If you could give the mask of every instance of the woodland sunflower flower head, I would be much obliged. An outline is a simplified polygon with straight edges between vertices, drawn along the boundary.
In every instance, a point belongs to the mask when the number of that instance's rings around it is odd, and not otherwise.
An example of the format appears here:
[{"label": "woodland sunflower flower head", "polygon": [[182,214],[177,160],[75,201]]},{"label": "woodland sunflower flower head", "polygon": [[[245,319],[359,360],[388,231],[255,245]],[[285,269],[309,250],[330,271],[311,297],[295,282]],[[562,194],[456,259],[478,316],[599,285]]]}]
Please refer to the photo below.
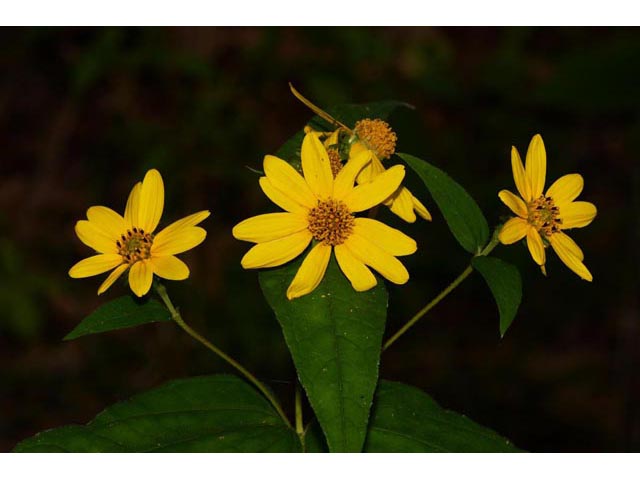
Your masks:
[{"label": "woodland sunflower flower head", "polygon": [[357,141],[362,142],[363,145],[374,153],[381,161],[389,158],[394,154],[397,140],[397,136],[388,123],[380,119],[374,119],[366,118],[356,122],[354,129],[355,136],[357,137]]},{"label": "woodland sunflower flower head", "polygon": [[[369,133],[369,141],[360,140],[358,133],[350,142],[349,159],[365,151],[371,152],[372,160],[360,173],[356,179],[358,184],[365,184],[374,180],[386,170],[382,163],[381,159],[387,158],[395,152],[396,135],[390,129],[387,123],[378,119],[374,120],[367,119],[356,122],[356,129],[370,131],[374,129],[373,124],[377,122],[375,128],[382,131],[376,134]],[[414,223],[417,218],[416,214],[429,222],[432,218],[430,212],[411,192],[407,187],[401,185],[382,203],[396,215],[407,222]]]},{"label": "woodland sunflower flower head", "polygon": [[[338,129],[333,132],[319,132],[320,138],[334,138],[340,140],[336,152],[344,155],[350,160],[365,151],[371,152],[371,160],[356,177],[357,184],[369,183],[386,170],[381,161],[391,157],[395,152],[398,137],[389,124],[384,120],[377,118],[366,118],[358,120],[352,129],[340,122],[308,100],[290,84],[290,88],[294,96],[321,118]],[[411,223],[415,222],[417,218],[416,214],[429,222],[432,218],[430,212],[405,186],[399,185],[382,203],[403,220]],[[344,138],[346,149],[342,147]],[[337,153],[332,153],[335,159]],[[308,126],[306,131],[312,130]]]},{"label": "woodland sunflower flower head", "polygon": [[190,273],[186,263],[174,256],[198,246],[206,238],[206,231],[197,225],[210,215],[210,211],[201,211],[178,220],[159,232],[155,233],[163,212],[164,202],[164,185],[160,173],[153,168],[147,172],[142,182],[138,182],[133,188],[126,204],[124,216],[105,206],[91,206],[87,211],[87,220],[81,220],[76,223],[75,230],[78,237],[83,243],[95,250],[97,254],[80,261],[69,270],[69,275],[73,278],[84,278],[112,271],[98,289],[98,295],[104,292],[128,269],[128,279],[131,290],[140,297],[146,294],[151,286],[154,274],[167,280],[185,280]]},{"label": "woodland sunflower flower head", "polygon": [[564,264],[581,278],[592,282],[592,275],[584,264],[584,254],[578,245],[566,234],[565,230],[584,227],[590,224],[596,216],[597,210],[593,203],[575,200],[583,190],[584,181],[581,175],[575,173],[560,177],[543,193],[546,174],[546,153],[542,137],[538,134],[532,138],[527,153],[524,167],[516,147],[512,147],[511,158],[514,181],[520,197],[507,190],[499,191],[499,199],[517,215],[506,222],[499,233],[499,240],[504,244],[512,244],[526,237],[527,245],[533,259],[541,268],[542,272],[546,274],[545,264],[546,260],[545,249],[550,245]]},{"label": "woodland sunflower flower head", "polygon": [[[369,183],[386,170],[380,159],[390,157],[395,151],[395,145],[397,137],[387,122],[379,119],[365,119],[357,122],[354,131],[348,131],[341,127],[332,132],[315,132],[323,142],[329,153],[333,169],[337,162],[344,162],[366,152],[370,154],[371,160],[360,172],[355,179],[358,184]],[[427,220],[431,220],[431,214],[423,204],[404,186],[400,185],[382,204],[388,207],[391,211],[402,219],[410,223],[415,222],[417,218],[416,214]],[[311,128],[307,126],[306,131],[311,132]],[[367,138],[366,142],[363,138]]]},{"label": "woodland sunflower flower head", "polygon": [[244,269],[267,268],[282,265],[297,257],[313,244],[287,290],[287,298],[292,299],[311,293],[320,284],[333,252],[340,268],[356,291],[365,291],[374,287],[378,282],[370,267],[395,284],[405,284],[409,278],[407,270],[396,257],[414,253],[417,247],[415,241],[403,233],[376,220],[355,216],[359,212],[367,210],[379,204],[398,188],[404,177],[404,167],[399,165],[392,167],[367,184],[354,186],[356,176],[372,159],[368,150],[347,161],[334,176],[328,151],[322,143],[317,132],[309,131],[304,138],[301,151],[302,177],[288,162],[268,154],[264,160],[264,176],[258,182],[268,198],[285,211],[260,215],[242,221],[233,228],[233,236],[240,240],[256,243],[242,258],[241,263]]}]

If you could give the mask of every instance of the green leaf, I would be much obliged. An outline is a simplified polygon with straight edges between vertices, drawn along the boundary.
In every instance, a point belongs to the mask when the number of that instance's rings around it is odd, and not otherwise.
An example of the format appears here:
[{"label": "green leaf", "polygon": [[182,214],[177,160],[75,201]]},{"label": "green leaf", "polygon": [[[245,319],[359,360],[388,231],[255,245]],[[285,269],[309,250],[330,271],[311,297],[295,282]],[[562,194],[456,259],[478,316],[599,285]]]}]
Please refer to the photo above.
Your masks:
[{"label": "green leaf", "polygon": [[[389,100],[362,104],[348,104],[335,106],[327,109],[325,111],[342,123],[352,128],[358,120],[366,118],[378,118],[386,121],[395,110],[402,107],[407,108],[414,108],[410,105],[403,102]],[[285,160],[298,168],[300,167],[300,152],[302,141],[304,137],[304,131],[300,130],[279,148],[275,155]],[[308,123],[314,130],[323,131],[332,131],[337,128],[315,115]]]},{"label": "green leaf", "polygon": [[295,452],[300,451],[300,442],[294,431],[286,426],[268,402],[250,386],[235,376],[216,375],[177,380],[107,408],[86,426],[71,426],[45,431],[16,445],[15,452]]},{"label": "green leaf", "polygon": [[107,303],[101,306],[83,320],[63,339],[70,340],[86,335],[98,333],[137,326],[143,324],[155,322],[167,321],[171,319],[170,314],[166,308],[156,300],[151,299],[144,301],[135,299],[131,296],[123,296]]},{"label": "green leaf", "polygon": [[304,453],[324,453],[328,452],[328,447],[322,430],[318,423],[317,419],[313,419],[307,426],[304,431]]},{"label": "green leaf", "polygon": [[521,302],[522,294],[522,283],[520,273],[516,267],[504,261],[497,258],[482,256],[473,258],[472,263],[473,267],[482,275],[489,287],[495,299],[498,306],[500,317],[500,332],[502,338],[515,317]]},{"label": "green leaf", "polygon": [[419,176],[423,181],[443,215],[453,235],[463,248],[473,254],[478,253],[486,245],[489,235],[489,229],[486,219],[477,204],[467,191],[444,172],[438,168],[421,159],[408,154],[398,154]]},{"label": "green leaf", "polygon": [[519,451],[511,442],[491,430],[479,425],[462,415],[442,408],[428,395],[417,388],[399,383],[381,380],[377,392],[364,451],[369,452],[513,452]]},{"label": "green leaf", "polygon": [[262,289],[282,328],[286,342],[291,352],[298,375],[324,432],[331,451],[360,451],[364,441],[369,412],[377,381],[382,337],[384,331],[388,296],[382,280],[374,289],[364,292],[356,292],[345,277],[332,256],[323,280],[312,293],[292,301],[286,299],[286,291],[301,263],[300,259],[281,268],[261,271],[259,276]]}]

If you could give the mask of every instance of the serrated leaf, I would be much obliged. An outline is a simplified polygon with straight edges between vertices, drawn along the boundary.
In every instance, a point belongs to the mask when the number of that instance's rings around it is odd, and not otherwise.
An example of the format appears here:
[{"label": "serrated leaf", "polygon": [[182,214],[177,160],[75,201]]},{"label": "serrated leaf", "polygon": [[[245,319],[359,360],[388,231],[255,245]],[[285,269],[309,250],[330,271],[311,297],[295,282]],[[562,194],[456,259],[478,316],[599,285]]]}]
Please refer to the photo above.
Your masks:
[{"label": "serrated leaf", "polygon": [[295,452],[300,451],[300,442],[295,432],[286,425],[267,401],[249,385],[236,377],[225,375],[217,375],[177,380],[107,408],[86,426],[68,426],[43,432],[18,444],[15,452]]},{"label": "serrated leaf", "polygon": [[[387,120],[394,110],[402,107],[407,108],[414,108],[410,105],[403,102],[389,100],[387,101],[374,102],[363,104],[350,104],[334,106],[326,109],[329,114],[339,121],[352,128],[358,120],[366,118],[378,118],[383,120]],[[275,155],[280,158],[285,160],[290,163],[296,168],[300,168],[300,150],[305,131],[301,130],[294,135],[278,149]],[[323,131],[331,131],[337,128],[319,117],[315,115],[308,123],[314,130]]]},{"label": "serrated leaf", "polygon": [[500,332],[502,338],[516,316],[522,297],[522,283],[520,274],[517,268],[509,263],[494,257],[480,256],[473,258],[472,263],[473,267],[482,275],[489,287],[494,297],[498,307],[500,316]]},{"label": "serrated leaf", "polygon": [[515,452],[519,451],[511,442],[489,429],[479,425],[463,415],[442,408],[428,395],[417,388],[400,383],[381,380],[376,395],[364,452]]},{"label": "serrated leaf", "polygon": [[486,245],[489,235],[489,228],[485,217],[477,204],[467,191],[443,171],[427,162],[411,155],[399,153],[399,155],[418,175],[423,181],[443,215],[453,235],[463,248],[473,254],[477,253]]},{"label": "serrated leaf", "polygon": [[79,323],[70,333],[65,336],[63,340],[71,340],[86,335],[132,327],[148,323],[167,321],[171,319],[170,313],[164,306],[154,299],[140,300],[128,295],[120,297],[101,306]]},{"label": "serrated leaf", "polygon": [[300,259],[281,268],[260,272],[260,285],[281,326],[301,383],[323,430],[331,451],[360,451],[364,441],[369,412],[377,381],[382,337],[384,331],[388,295],[382,280],[374,289],[364,292],[356,292],[345,277],[332,257],[322,282],[312,293],[292,301],[287,300],[285,293],[301,263]]}]

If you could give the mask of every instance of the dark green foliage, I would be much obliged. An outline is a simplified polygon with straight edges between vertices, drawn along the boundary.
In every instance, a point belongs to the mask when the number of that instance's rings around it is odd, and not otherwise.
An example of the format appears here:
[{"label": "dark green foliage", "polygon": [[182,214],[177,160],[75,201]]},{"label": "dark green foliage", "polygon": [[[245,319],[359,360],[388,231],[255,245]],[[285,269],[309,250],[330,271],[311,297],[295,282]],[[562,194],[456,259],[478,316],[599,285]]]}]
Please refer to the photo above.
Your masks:
[{"label": "dark green foliage", "polygon": [[222,375],[177,380],[109,407],[86,426],[68,426],[43,432],[18,444],[15,452],[295,452],[300,451],[300,443],[294,431],[287,427],[265,399],[251,387],[236,377]]},{"label": "dark green foliage", "polygon": [[500,334],[502,338],[514,319],[519,307],[522,297],[522,283],[519,271],[516,267],[502,260],[492,257],[481,256],[473,259],[472,262],[473,267],[481,274],[487,283],[496,301],[500,315]]},{"label": "dark green foliage", "polygon": [[474,199],[468,194],[466,190],[440,169],[423,160],[408,154],[398,154],[421,178],[438,206],[452,233],[461,246],[470,253],[478,253],[485,245],[489,236],[489,229],[486,219]]},{"label": "dark green foliage", "polygon": [[170,315],[167,309],[157,301],[152,299],[139,300],[130,295],[126,295],[104,304],[82,320],[64,339],[69,340],[75,339],[85,335],[132,327],[148,323],[167,321],[171,319]]},{"label": "dark green foliage", "polygon": [[429,395],[414,387],[395,382],[381,380],[376,396],[365,447],[365,452],[515,452],[520,451],[510,442],[492,431],[475,423],[463,415],[443,409]]},{"label": "dark green foliage", "polygon": [[279,321],[292,356],[300,379],[327,439],[331,451],[360,451],[365,437],[370,408],[377,381],[382,337],[384,331],[388,298],[385,286],[381,281],[374,289],[359,293],[354,290],[332,257],[322,282],[312,293],[291,301],[286,298],[286,291],[300,264],[300,259],[278,269],[261,271],[260,282],[263,292]]}]

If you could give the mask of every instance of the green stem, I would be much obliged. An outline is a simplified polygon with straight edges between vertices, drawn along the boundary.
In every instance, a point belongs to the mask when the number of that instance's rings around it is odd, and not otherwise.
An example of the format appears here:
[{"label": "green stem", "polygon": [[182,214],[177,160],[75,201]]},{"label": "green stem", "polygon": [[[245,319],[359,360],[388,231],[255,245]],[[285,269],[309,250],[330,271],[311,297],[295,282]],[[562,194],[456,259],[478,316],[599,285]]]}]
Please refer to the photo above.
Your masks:
[{"label": "green stem", "polygon": [[184,320],[169,298],[166,288],[160,283],[154,283],[155,289],[161,299],[171,314],[172,319],[189,335],[204,346],[236,369],[260,391],[264,395],[287,425],[292,428],[290,421],[284,413],[278,401],[265,385],[261,382],[250,372],[238,362],[217,347],[189,326]]},{"label": "green stem", "polygon": [[305,447],[304,438],[305,437],[304,432],[303,417],[301,399],[301,393],[300,386],[296,384],[295,395],[295,423],[296,431],[299,437],[304,451]]},{"label": "green stem", "polygon": [[[385,342],[382,348],[383,352],[389,348],[399,338],[417,322],[466,279],[473,271],[471,262],[462,272],[459,276],[455,279],[433,299],[400,328],[394,335]],[[483,256],[487,255],[499,244],[498,235],[500,227],[495,230],[490,242],[486,245],[484,249],[477,253],[474,257]]]}]

